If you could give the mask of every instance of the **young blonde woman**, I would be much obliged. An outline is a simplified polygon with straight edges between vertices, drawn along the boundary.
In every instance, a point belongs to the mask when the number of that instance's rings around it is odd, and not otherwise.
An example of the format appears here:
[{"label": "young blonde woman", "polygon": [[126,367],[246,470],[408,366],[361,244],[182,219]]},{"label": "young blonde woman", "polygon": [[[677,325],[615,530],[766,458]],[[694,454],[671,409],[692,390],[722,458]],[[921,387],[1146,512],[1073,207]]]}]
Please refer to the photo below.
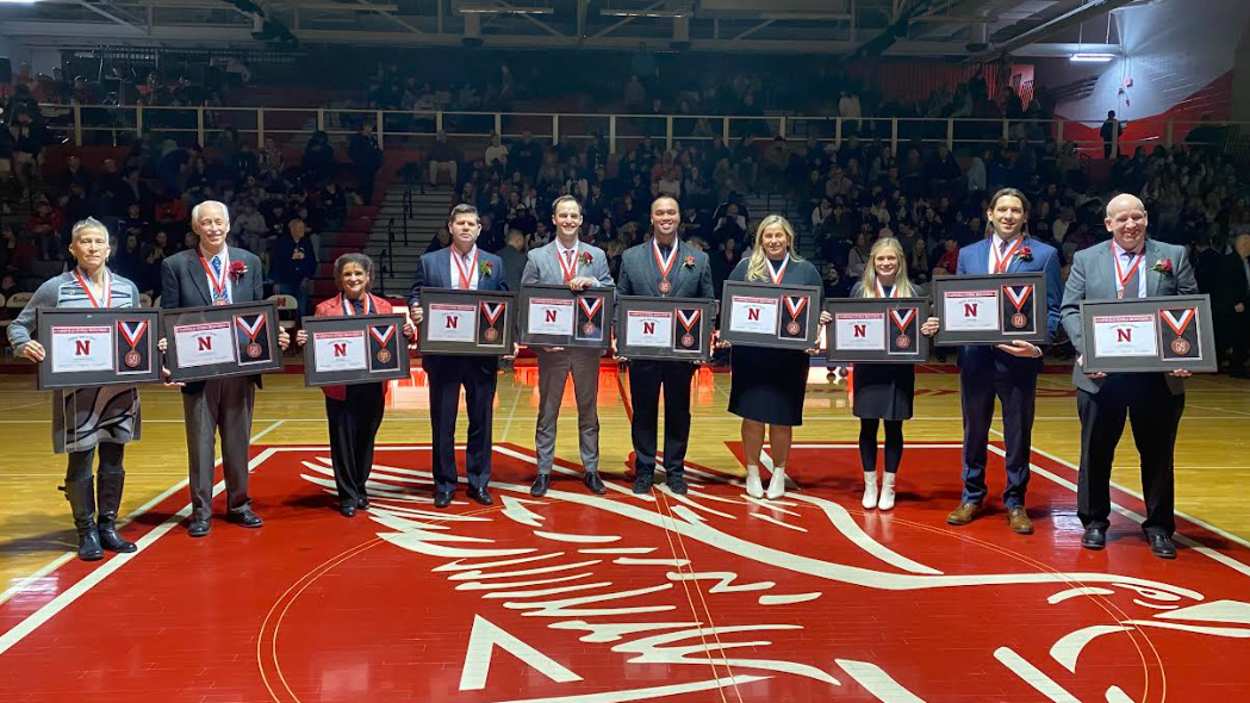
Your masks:
[{"label": "young blonde woman", "polygon": [[[895,503],[895,478],[902,457],[904,442],[901,424],[912,416],[915,381],[915,368],[913,364],[864,363],[855,365],[853,376],[853,414],[860,419],[859,447],[865,483],[862,504],[865,509],[891,510]],[[924,297],[926,293],[921,286],[912,283],[909,279],[904,250],[898,240],[889,237],[876,240],[870,251],[862,280],[850,291],[853,298],[899,298]],[[884,471],[879,492],[877,482],[877,442],[878,428],[883,423],[885,428]],[[939,318],[929,317],[919,328],[926,337],[936,334],[939,328]]]},{"label": "young blonde woman", "polygon": [[[732,354],[729,412],[742,417],[741,433],[746,459],[746,491],[751,497],[777,499],[784,495],[786,466],[794,426],[801,425],[806,382],[810,363],[809,352],[735,345]],[[791,285],[822,286],[822,279],[816,267],[796,255],[794,230],[786,219],[778,215],[769,215],[760,222],[756,232],[751,256],[739,262],[728,280]],[[759,464],[767,427],[774,469],[766,493],[760,479]],[[831,318],[826,311],[820,314],[820,324],[827,324]]]}]

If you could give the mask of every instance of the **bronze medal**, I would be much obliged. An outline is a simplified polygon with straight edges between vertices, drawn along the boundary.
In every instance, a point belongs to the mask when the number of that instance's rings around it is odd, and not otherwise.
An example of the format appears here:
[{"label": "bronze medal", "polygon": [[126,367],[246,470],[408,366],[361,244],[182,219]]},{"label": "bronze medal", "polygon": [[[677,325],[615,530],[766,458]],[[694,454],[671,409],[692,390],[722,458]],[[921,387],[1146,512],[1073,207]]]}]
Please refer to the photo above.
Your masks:
[{"label": "bronze medal", "polygon": [[1176,337],[1170,344],[1172,351],[1176,354],[1182,356],[1187,355],[1191,347],[1190,343],[1182,337]]},{"label": "bronze medal", "polygon": [[246,354],[251,358],[255,359],[261,357],[263,350],[262,346],[258,343],[252,342],[246,346]]},{"label": "bronze medal", "polygon": [[901,334],[896,337],[895,343],[897,348],[902,349],[906,349],[910,348],[911,340],[909,336],[905,334]]},{"label": "bronze medal", "polygon": [[582,327],[582,331],[584,335],[589,336],[594,334],[596,330],[596,326],[591,322],[586,322]]},{"label": "bronze medal", "polygon": [[801,328],[800,324],[796,321],[792,321],[787,325],[786,329],[787,333],[793,336],[797,336],[800,332]]},{"label": "bronze medal", "polygon": [[124,364],[129,368],[137,368],[141,362],[141,356],[138,351],[131,350],[124,355]]},{"label": "bronze medal", "polygon": [[1028,323],[1027,315],[1018,312],[1012,315],[1010,321],[1013,327],[1017,329],[1022,329],[1026,327]]},{"label": "bronze medal", "polygon": [[384,348],[377,350],[376,357],[377,361],[382,364],[389,364],[392,358],[392,355],[390,351]]},{"label": "bronze medal", "polygon": [[666,295],[670,293],[672,289],[671,283],[666,279],[660,281],[658,285],[658,289],[661,295]]},{"label": "bronze medal", "polygon": [[694,346],[695,342],[694,336],[690,334],[686,334],[681,337],[680,342],[683,347],[689,348]]},{"label": "bronze medal", "polygon": [[498,336],[498,331],[492,327],[488,327],[484,332],[484,339],[488,342],[495,342]]}]

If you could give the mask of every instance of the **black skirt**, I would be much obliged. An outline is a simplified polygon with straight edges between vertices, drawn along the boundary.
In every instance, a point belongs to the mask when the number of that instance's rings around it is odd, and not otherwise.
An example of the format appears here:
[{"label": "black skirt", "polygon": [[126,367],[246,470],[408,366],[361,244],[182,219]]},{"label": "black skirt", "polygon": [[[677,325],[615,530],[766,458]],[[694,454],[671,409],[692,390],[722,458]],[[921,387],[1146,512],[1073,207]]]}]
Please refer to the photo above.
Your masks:
[{"label": "black skirt", "polygon": [[906,420],[912,418],[915,383],[915,369],[913,364],[855,364],[853,370],[853,415],[860,418],[891,420]]},{"label": "black skirt", "polygon": [[775,349],[745,346],[734,346],[731,351],[731,386],[728,411],[743,418],[763,423],[787,426],[798,426],[802,424],[803,406],[810,363],[810,356],[804,351]]}]

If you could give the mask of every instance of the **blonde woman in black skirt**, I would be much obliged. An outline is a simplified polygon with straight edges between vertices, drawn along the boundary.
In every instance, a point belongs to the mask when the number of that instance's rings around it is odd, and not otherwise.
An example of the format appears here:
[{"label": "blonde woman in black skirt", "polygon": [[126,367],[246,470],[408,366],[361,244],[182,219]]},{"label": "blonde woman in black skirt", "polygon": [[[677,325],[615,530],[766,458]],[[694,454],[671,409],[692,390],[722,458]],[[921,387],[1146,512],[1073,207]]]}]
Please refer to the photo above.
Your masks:
[{"label": "blonde woman in black skirt", "polygon": [[[867,363],[855,365],[853,376],[853,414],[860,419],[859,446],[865,484],[862,504],[865,509],[891,510],[895,503],[895,479],[904,447],[902,423],[912,416],[915,381],[915,368],[913,364]],[[919,286],[910,282],[904,251],[899,241],[890,236],[876,240],[871,249],[862,279],[851,291],[851,297],[868,298],[897,298],[924,297],[927,293]],[[885,427],[884,472],[879,492],[877,482],[877,433],[881,422]],[[922,335],[933,336],[939,329],[939,318],[929,317],[920,328]]]},{"label": "blonde woman in black skirt", "polygon": [[[731,388],[728,411],[742,418],[741,434],[746,458],[746,492],[753,498],[779,499],[785,491],[785,469],[791,443],[793,427],[801,425],[806,382],[810,365],[809,355],[816,350],[803,351],[734,345],[731,357]],[[800,259],[795,250],[795,235],[790,223],[780,215],[768,215],[758,225],[751,256],[741,261],[730,275],[729,280],[791,285],[822,286],[822,278],[811,262]],[[767,427],[773,470],[766,492],[761,482],[759,464]],[[821,311],[820,324],[827,324],[831,318],[828,312]]]}]

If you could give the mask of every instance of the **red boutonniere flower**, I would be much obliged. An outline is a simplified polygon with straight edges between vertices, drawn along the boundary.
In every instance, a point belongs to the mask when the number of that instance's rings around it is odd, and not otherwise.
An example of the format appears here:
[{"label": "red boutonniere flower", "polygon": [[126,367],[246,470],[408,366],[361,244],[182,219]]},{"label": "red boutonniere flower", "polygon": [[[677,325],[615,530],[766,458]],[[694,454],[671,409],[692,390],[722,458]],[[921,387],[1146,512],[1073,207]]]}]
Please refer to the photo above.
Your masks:
[{"label": "red boutonniere flower", "polygon": [[480,263],[479,269],[479,273],[481,277],[490,277],[493,271],[493,267],[491,263],[485,261]]},{"label": "red boutonniere flower", "polygon": [[1152,268],[1153,271],[1166,275],[1171,275],[1173,272],[1173,265],[1169,258],[1156,261]]},{"label": "red boutonniere flower", "polygon": [[237,260],[230,261],[229,274],[234,281],[238,281],[243,275],[247,273],[247,266],[243,261]]},{"label": "red boutonniere flower", "polygon": [[592,256],[590,252],[586,251],[580,255],[580,262],[584,265],[590,265],[592,262]]},{"label": "red boutonniere flower", "polygon": [[685,268],[690,269],[694,268],[695,264],[695,260],[693,256],[688,255],[683,259],[683,264]]},{"label": "red boutonniere flower", "polygon": [[1032,261],[1033,257],[1032,253],[1031,248],[1027,246],[1024,246],[1018,251],[1017,255],[1018,259],[1023,262],[1027,262]]}]

